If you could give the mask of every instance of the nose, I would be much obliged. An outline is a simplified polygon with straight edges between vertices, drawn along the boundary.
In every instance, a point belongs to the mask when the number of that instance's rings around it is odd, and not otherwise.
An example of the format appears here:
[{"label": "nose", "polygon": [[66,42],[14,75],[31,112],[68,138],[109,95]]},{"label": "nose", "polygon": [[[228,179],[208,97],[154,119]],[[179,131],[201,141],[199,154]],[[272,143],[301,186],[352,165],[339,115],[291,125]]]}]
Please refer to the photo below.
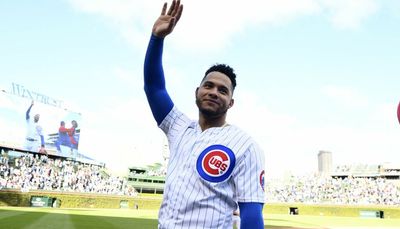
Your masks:
[{"label": "nose", "polygon": [[217,98],[218,97],[218,93],[217,88],[213,87],[214,88],[209,89],[208,94],[210,97]]}]

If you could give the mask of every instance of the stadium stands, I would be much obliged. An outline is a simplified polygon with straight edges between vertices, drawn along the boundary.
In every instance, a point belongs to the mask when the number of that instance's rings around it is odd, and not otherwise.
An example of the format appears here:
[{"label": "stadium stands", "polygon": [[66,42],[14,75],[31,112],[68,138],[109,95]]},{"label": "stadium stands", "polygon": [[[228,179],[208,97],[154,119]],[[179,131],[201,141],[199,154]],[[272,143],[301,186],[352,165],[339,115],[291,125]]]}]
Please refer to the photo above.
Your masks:
[{"label": "stadium stands", "polygon": [[166,173],[165,168],[160,163],[156,166],[149,166],[148,168],[134,167],[130,167],[129,170],[128,180],[128,184],[132,185],[139,193],[146,193],[163,194],[165,182],[165,177]]},{"label": "stadium stands", "polygon": [[[138,168],[134,167],[130,168],[129,180],[108,174],[105,168],[101,166],[56,158],[52,158],[42,155],[24,153],[21,157],[11,158],[0,154],[0,189],[15,189],[23,191],[38,190],[105,194],[134,196],[138,194],[133,186],[134,182],[142,188],[141,192],[145,192],[146,187],[152,193],[162,193],[165,172],[159,168],[153,170],[145,169],[145,173],[139,172]],[[400,183],[398,179],[394,179],[386,174],[398,174],[397,167],[381,166],[343,166],[336,169],[335,173],[344,176],[331,176],[311,175],[300,177],[293,176],[278,180],[266,180],[266,203],[294,203],[317,204],[364,205],[377,205],[400,206]],[[384,176],[377,176],[377,171],[383,171]],[[144,184],[143,178],[152,180]],[[365,171],[361,175],[360,171]]]},{"label": "stadium stands", "polygon": [[272,203],[296,203],[319,204],[362,205],[386,205],[395,206],[400,204],[400,186],[398,182],[393,180],[383,178],[355,177],[337,178],[329,176],[310,175],[302,177],[293,177],[283,180],[267,181],[266,194],[267,202]]},{"label": "stadium stands", "polygon": [[26,153],[19,157],[10,159],[6,156],[0,154],[0,189],[17,189],[22,191],[37,190],[76,192],[119,195],[124,195],[133,196],[137,194],[134,188],[128,184],[126,179],[108,174],[105,168],[97,165],[87,164],[75,161],[49,158],[44,155]]}]

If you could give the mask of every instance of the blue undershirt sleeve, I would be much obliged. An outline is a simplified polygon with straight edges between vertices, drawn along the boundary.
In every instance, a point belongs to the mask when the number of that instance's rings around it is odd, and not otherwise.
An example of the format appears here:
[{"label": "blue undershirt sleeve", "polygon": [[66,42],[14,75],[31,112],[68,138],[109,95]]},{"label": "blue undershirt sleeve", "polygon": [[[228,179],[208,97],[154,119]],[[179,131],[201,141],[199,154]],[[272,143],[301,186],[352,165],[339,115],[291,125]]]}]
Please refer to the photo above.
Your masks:
[{"label": "blue undershirt sleeve", "polygon": [[32,105],[30,105],[30,106],[26,112],[26,119],[27,121],[30,117],[30,114],[29,116],[30,112],[30,111],[32,107]]},{"label": "blue undershirt sleeve", "polygon": [[263,214],[262,216],[263,203],[256,203],[254,202],[244,203],[238,202],[239,206],[241,222],[240,228],[243,229],[263,229],[264,227]]},{"label": "blue undershirt sleeve", "polygon": [[152,35],[147,49],[144,65],[144,88],[153,116],[159,126],[169,112],[170,112],[174,105],[166,89],[165,80],[162,63],[162,59],[163,43],[164,39]]}]

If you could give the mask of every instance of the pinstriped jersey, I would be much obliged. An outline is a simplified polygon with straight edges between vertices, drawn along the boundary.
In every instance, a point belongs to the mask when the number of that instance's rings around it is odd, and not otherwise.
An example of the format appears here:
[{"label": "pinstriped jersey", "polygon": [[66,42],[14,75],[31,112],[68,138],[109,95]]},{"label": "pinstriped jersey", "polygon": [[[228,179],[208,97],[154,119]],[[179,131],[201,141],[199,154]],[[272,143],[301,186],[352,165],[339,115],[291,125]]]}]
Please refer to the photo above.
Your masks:
[{"label": "pinstriped jersey", "polygon": [[159,126],[167,136],[170,150],[170,154],[163,200],[159,214],[159,228],[177,229],[200,228],[221,229],[232,228],[232,213],[237,207],[237,202],[255,202],[264,203],[264,154],[252,138],[234,125],[210,128],[202,131],[197,121],[192,121],[174,106]]}]

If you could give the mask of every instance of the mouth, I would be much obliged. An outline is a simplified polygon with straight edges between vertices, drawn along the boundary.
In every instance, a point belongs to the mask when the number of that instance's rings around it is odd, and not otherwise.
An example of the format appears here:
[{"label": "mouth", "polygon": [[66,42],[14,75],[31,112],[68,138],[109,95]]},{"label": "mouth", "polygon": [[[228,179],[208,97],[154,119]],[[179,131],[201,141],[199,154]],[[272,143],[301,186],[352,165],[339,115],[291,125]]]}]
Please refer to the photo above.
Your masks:
[{"label": "mouth", "polygon": [[204,99],[204,102],[206,102],[218,105],[220,104],[216,101],[211,99]]}]

